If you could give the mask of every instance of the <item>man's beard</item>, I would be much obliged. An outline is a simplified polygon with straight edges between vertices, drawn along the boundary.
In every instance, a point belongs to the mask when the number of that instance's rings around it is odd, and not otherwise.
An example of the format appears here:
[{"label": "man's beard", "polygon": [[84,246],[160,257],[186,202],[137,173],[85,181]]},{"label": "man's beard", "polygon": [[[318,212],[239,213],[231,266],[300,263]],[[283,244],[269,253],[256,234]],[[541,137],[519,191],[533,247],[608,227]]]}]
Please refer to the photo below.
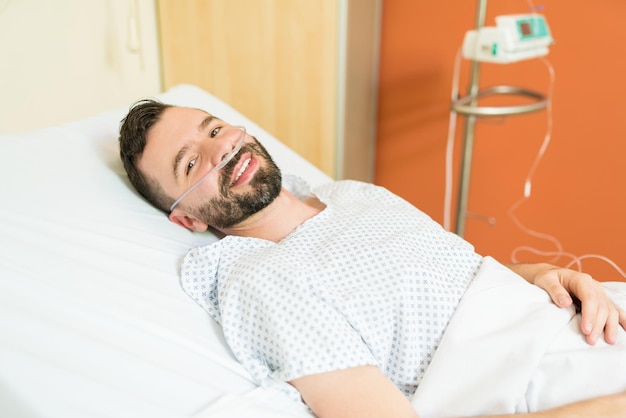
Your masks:
[{"label": "man's beard", "polygon": [[[198,212],[198,218],[212,227],[218,229],[223,229],[233,227],[266,207],[279,195],[282,185],[280,170],[264,147],[258,141],[250,144],[244,144],[239,152],[222,170],[220,178],[220,195],[195,208],[194,212]],[[265,163],[265,166],[260,166],[249,183],[252,190],[244,193],[234,193],[231,189],[231,179],[235,167],[244,153],[248,153]]]}]

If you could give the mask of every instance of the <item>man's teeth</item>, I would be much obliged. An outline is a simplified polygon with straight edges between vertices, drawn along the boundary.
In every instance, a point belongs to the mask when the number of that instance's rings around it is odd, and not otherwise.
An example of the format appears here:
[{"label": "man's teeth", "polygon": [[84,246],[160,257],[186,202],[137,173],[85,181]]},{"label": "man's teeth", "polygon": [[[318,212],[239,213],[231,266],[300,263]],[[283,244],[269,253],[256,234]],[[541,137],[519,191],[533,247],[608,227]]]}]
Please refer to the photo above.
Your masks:
[{"label": "man's teeth", "polygon": [[251,160],[249,157],[243,164],[236,177],[233,183],[236,183],[247,168]]}]

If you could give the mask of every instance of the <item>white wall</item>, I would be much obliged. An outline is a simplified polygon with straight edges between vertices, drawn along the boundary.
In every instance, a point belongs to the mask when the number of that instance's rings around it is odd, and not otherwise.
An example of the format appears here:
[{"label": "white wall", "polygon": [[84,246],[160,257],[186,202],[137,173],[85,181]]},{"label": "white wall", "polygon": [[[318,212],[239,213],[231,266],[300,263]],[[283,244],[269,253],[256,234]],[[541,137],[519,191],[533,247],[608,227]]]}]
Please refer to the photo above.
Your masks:
[{"label": "white wall", "polygon": [[161,85],[155,7],[154,0],[0,0],[0,133],[10,133],[34,129],[91,115],[106,109],[128,105],[137,99],[159,93]]}]

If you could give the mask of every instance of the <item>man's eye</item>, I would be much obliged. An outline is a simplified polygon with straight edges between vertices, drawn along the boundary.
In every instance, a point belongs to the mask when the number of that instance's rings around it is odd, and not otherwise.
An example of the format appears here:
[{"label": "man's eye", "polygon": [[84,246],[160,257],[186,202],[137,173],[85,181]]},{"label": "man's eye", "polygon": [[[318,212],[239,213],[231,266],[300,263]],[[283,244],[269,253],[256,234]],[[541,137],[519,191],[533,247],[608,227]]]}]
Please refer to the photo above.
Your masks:
[{"label": "man's eye", "polygon": [[193,167],[195,165],[196,161],[195,159],[189,161],[186,167],[186,172],[185,170],[186,175],[188,175]]},{"label": "man's eye", "polygon": [[211,138],[214,138],[219,132],[221,128],[219,127],[217,127],[212,130],[211,130],[210,134]]}]

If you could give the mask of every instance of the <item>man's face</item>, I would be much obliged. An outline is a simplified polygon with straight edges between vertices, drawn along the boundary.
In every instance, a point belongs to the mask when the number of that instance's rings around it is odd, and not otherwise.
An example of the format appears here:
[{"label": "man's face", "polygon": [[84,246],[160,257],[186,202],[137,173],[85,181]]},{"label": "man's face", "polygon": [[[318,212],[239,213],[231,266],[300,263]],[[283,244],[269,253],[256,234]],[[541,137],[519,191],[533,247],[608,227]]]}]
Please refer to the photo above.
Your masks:
[{"label": "man's face", "polygon": [[[146,146],[138,164],[139,169],[157,181],[168,195],[176,199],[210,171],[215,166],[233,149],[241,136],[242,131],[199,109],[172,107],[165,110],[158,121],[149,131]],[[265,149],[255,138],[246,135],[244,143],[240,150],[226,166],[211,175],[179,203],[171,214],[186,213],[208,225],[221,230],[238,224],[267,206],[278,196],[281,188],[281,176],[279,170]]]}]

